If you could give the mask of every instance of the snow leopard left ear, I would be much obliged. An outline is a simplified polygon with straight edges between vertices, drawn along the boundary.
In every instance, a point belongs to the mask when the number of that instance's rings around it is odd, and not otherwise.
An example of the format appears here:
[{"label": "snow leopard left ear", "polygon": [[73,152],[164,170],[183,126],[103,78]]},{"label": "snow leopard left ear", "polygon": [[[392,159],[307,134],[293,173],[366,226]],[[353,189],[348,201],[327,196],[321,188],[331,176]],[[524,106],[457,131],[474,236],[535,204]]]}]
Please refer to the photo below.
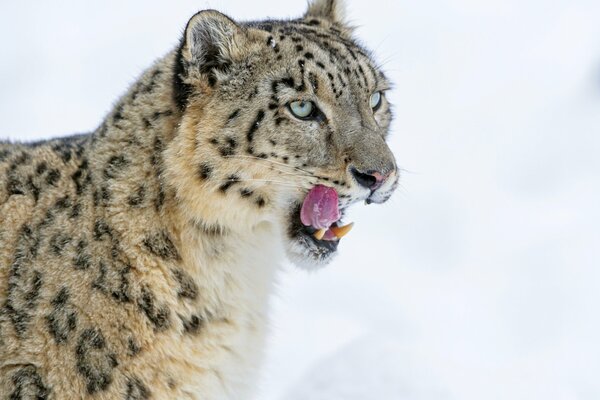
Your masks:
[{"label": "snow leopard left ear", "polygon": [[184,109],[187,101],[193,90],[193,83],[200,81],[211,87],[215,85],[219,77],[226,73],[231,65],[243,58],[249,39],[247,30],[225,15],[215,10],[205,10],[199,12],[192,17],[187,24],[177,55],[174,73],[174,90],[175,100],[180,109]]},{"label": "snow leopard left ear", "polygon": [[189,21],[185,29],[183,45],[181,51],[184,58],[191,64],[198,66],[203,73],[213,68],[223,68],[237,59],[240,55],[246,43],[247,36],[244,28],[240,27],[237,23],[225,15],[215,10],[204,10],[194,15]]},{"label": "snow leopard left ear", "polygon": [[304,18],[320,18],[327,19],[334,23],[341,25],[345,25],[345,5],[343,0],[311,0]]}]

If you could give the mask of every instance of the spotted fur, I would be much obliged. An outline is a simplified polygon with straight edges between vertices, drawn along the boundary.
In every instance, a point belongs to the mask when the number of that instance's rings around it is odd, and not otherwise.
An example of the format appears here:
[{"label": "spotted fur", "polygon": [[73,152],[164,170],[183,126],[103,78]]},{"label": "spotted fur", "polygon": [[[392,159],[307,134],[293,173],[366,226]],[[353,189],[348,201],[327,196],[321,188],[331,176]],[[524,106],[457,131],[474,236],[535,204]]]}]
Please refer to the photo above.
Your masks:
[{"label": "spotted fur", "polygon": [[[190,19],[178,46],[160,59],[137,80],[93,133],[34,143],[0,143],[0,399],[248,399],[255,390],[257,366],[262,358],[269,295],[277,266],[285,255],[300,266],[324,266],[336,252],[316,246],[302,234],[297,210],[311,187],[322,183],[338,190],[342,209],[358,201],[383,202],[393,193],[398,177],[395,160],[385,142],[392,112],[385,96],[377,111],[368,106],[372,93],[389,89],[389,83],[366,49],[357,44],[343,18],[342,6],[338,0],[315,0],[301,19],[239,23],[216,11],[201,11]],[[287,104],[295,100],[313,101],[318,110],[309,121],[293,116]],[[364,186],[375,173],[387,178],[375,189]]]}]

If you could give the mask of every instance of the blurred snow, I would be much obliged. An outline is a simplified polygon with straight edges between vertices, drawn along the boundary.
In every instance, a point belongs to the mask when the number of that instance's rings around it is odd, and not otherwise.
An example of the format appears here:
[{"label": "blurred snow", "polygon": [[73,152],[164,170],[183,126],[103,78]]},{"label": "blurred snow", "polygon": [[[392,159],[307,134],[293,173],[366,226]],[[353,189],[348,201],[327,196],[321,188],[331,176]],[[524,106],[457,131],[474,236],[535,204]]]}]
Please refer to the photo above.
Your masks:
[{"label": "blurred snow", "polygon": [[[340,246],[340,257],[329,267],[312,275],[286,267],[273,305],[272,332],[260,398],[268,400],[323,399],[600,399],[600,348],[600,207],[600,3],[596,0],[553,1],[529,0],[443,0],[428,2],[348,1],[348,14],[363,42],[373,49],[397,86],[390,96],[397,110],[391,144],[404,171],[400,192],[384,206],[356,206],[351,216],[357,227]],[[304,1],[243,0],[203,1],[108,1],[93,3],[70,0],[54,2],[0,2],[0,31],[2,47],[0,106],[0,138],[33,139],[93,129],[124,89],[154,59],[175,45],[188,17],[201,8],[216,8],[240,19],[298,16],[306,6]]]}]

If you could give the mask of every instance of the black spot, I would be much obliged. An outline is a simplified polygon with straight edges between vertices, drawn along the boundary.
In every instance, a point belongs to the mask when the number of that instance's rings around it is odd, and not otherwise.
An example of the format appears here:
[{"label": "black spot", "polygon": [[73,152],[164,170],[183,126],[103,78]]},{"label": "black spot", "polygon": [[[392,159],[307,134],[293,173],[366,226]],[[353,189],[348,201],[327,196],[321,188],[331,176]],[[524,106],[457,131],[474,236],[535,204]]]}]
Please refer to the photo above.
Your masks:
[{"label": "black spot", "polygon": [[76,254],[73,260],[73,264],[76,270],[83,270],[88,269],[91,265],[91,256],[87,249],[88,243],[84,240],[80,240],[76,246]]},{"label": "black spot", "polygon": [[240,180],[239,176],[235,175],[230,175],[227,177],[227,181],[220,186],[219,189],[221,192],[226,193],[231,186],[239,182]]},{"label": "black spot", "polygon": [[181,318],[184,330],[185,333],[192,334],[196,334],[200,331],[202,327],[204,322],[202,318],[198,316],[194,315],[193,315],[188,319]]},{"label": "black spot", "polygon": [[314,92],[317,92],[318,90],[318,80],[315,74],[309,72],[308,77],[310,83],[312,87]]},{"label": "black spot", "polygon": [[43,282],[41,273],[35,269],[34,264],[41,241],[39,235],[36,235],[27,224],[20,230],[13,262],[9,271],[5,309],[14,326],[17,335],[21,337],[25,334],[32,316],[33,311],[37,305],[38,300]]},{"label": "black spot", "polygon": [[72,238],[66,234],[62,233],[59,233],[54,235],[50,238],[49,245],[50,250],[54,255],[59,256],[61,255],[64,249],[72,240]]},{"label": "black spot", "polygon": [[142,400],[149,399],[151,395],[150,390],[146,386],[139,378],[135,377],[136,378],[127,378],[127,386],[125,400]]},{"label": "black spot", "polygon": [[124,155],[115,155],[110,158],[104,170],[103,174],[106,179],[114,179],[129,163],[129,162]]},{"label": "black spot", "polygon": [[225,142],[227,142],[225,144],[219,147],[219,152],[221,156],[226,157],[234,155],[237,145],[237,141],[236,139],[232,137],[228,137]]},{"label": "black spot", "polygon": [[228,117],[228,122],[229,122],[236,118],[239,114],[241,110],[239,109],[237,109],[231,113]]},{"label": "black spot", "polygon": [[47,163],[46,162],[43,162],[39,163],[36,169],[36,174],[41,175],[48,169]]},{"label": "black spot", "polygon": [[127,198],[127,202],[130,206],[134,207],[138,207],[141,206],[145,199],[146,195],[146,188],[144,185],[140,185],[135,192]]},{"label": "black spot", "polygon": [[94,206],[107,205],[110,200],[111,196],[111,194],[107,186],[104,186],[99,189],[96,189],[93,194],[93,202]]},{"label": "black spot", "polygon": [[85,158],[72,176],[72,178],[76,186],[76,195],[82,195],[87,188],[91,183],[92,179],[90,174],[88,161]]},{"label": "black spot", "polygon": [[123,119],[124,119],[123,113],[125,105],[122,103],[120,104],[119,104],[116,110],[113,115],[113,123],[116,123]]},{"label": "black spot", "polygon": [[316,19],[312,19],[308,21],[308,24],[314,26],[318,26],[320,25],[320,21]]},{"label": "black spot", "polygon": [[206,164],[201,164],[198,169],[200,178],[203,180],[209,179],[212,173],[213,169],[210,165]]},{"label": "black spot", "polygon": [[304,49],[302,45],[296,45],[296,47],[295,47],[297,52],[302,52]]},{"label": "black spot", "polygon": [[86,383],[86,387],[89,394],[93,394],[107,389],[113,381],[112,373],[114,368],[118,365],[116,355],[108,350],[106,341],[100,330],[96,328],[94,329],[87,329],[82,332],[80,336],[75,350],[77,371],[83,376]]},{"label": "black spot", "polygon": [[52,145],[52,150],[60,157],[62,161],[66,163],[69,162],[72,158],[72,153],[70,145],[66,142],[62,142],[53,146]]},{"label": "black spot", "polygon": [[145,314],[152,324],[154,325],[155,329],[160,331],[167,329],[170,325],[170,311],[165,305],[159,306],[156,305],[156,299],[153,293],[148,288],[144,287],[142,289],[141,295],[137,302],[138,306]]},{"label": "black spot", "polygon": [[94,238],[96,241],[100,241],[105,235],[108,239],[112,239],[113,235],[111,228],[110,228],[106,222],[102,220],[99,220],[95,222],[94,229]]},{"label": "black spot", "polygon": [[81,214],[82,205],[81,203],[78,203],[74,204],[71,212],[69,216],[72,218],[76,218],[80,216]]},{"label": "black spot", "polygon": [[46,178],[46,183],[53,186],[56,186],[56,183],[60,180],[61,176],[61,172],[57,169],[52,169],[47,173]]},{"label": "black spot", "polygon": [[129,356],[135,356],[141,352],[141,348],[139,344],[131,337],[129,338],[128,339],[127,346],[128,350],[127,352]]},{"label": "black spot", "polygon": [[92,284],[93,288],[98,290],[120,303],[129,303],[131,299],[129,278],[129,274],[131,270],[130,266],[118,260],[116,260],[107,264],[107,262],[101,261],[98,266],[99,274]]},{"label": "black spot", "polygon": [[13,375],[11,379],[14,386],[14,390],[7,399],[10,400],[45,400],[49,398],[50,392],[44,383],[42,378],[37,371],[36,367],[32,365],[27,365],[22,367]]},{"label": "black spot", "polygon": [[255,119],[249,129],[247,133],[247,139],[249,143],[251,143],[254,135],[264,117],[265,114],[263,110],[259,110],[257,114]]},{"label": "black spot", "polygon": [[264,198],[259,196],[256,200],[256,205],[260,208],[264,207],[266,204],[266,200],[265,202]]},{"label": "black spot", "polygon": [[277,117],[275,120],[275,124],[278,126],[286,119],[282,117]]},{"label": "black spot", "polygon": [[[155,121],[160,119],[163,117],[165,117],[173,115],[173,111],[171,110],[165,110],[163,111],[156,111],[152,113],[151,119]],[[159,139],[157,138],[157,140],[161,140]]]},{"label": "black spot", "polygon": [[61,211],[63,211],[70,207],[72,203],[69,197],[70,196],[64,196],[60,198],[59,198],[54,205],[54,209]]},{"label": "black spot", "polygon": [[244,188],[240,190],[240,195],[245,198],[252,196],[253,192],[253,191],[247,188]]},{"label": "black spot", "polygon": [[306,52],[304,55],[304,57],[308,60],[310,60],[314,58],[314,55],[310,52]]},{"label": "black spot", "polygon": [[317,61],[316,64],[319,68],[324,69],[325,69],[325,65],[321,62]]},{"label": "black spot", "polygon": [[37,203],[39,199],[40,193],[40,188],[34,184],[33,180],[33,176],[29,175],[27,182],[27,186],[33,197],[35,202]]},{"label": "black spot", "polygon": [[10,151],[5,149],[6,150],[0,150],[0,162],[4,162],[10,155],[11,154]]},{"label": "black spot", "polygon": [[179,260],[180,256],[177,249],[170,238],[166,231],[161,231],[148,236],[143,240],[144,247],[153,254],[162,258],[166,260]]},{"label": "black spot", "polygon": [[198,294],[198,287],[193,278],[188,274],[184,271],[180,269],[173,270],[173,274],[175,278],[179,285],[178,293],[178,297],[182,298],[186,298],[192,300],[196,299]]},{"label": "black spot", "polygon": [[56,296],[52,299],[51,304],[53,308],[52,312],[45,318],[50,332],[57,344],[62,344],[66,343],[73,332],[76,328],[77,324],[77,316],[74,310],[68,303],[69,293],[67,288],[62,288]]}]

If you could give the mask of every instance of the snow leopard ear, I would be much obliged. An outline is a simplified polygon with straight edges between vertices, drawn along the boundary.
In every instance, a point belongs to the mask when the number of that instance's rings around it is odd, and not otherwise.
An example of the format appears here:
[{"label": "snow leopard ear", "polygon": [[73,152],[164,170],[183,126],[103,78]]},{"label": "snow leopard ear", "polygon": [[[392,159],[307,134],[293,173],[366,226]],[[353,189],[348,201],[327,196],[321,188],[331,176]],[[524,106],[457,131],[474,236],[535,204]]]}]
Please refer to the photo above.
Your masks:
[{"label": "snow leopard ear", "polygon": [[189,21],[185,30],[181,51],[181,55],[190,65],[198,67],[203,74],[215,69],[224,70],[233,62],[240,58],[247,39],[245,30],[224,14],[213,10],[204,10],[194,15]]},{"label": "snow leopard ear", "polygon": [[304,18],[321,18],[329,20],[340,25],[345,25],[345,5],[343,0],[311,0]]},{"label": "snow leopard ear", "polygon": [[242,59],[244,52],[249,40],[246,30],[224,14],[214,10],[205,10],[197,13],[188,22],[179,48],[176,55],[173,84],[174,88],[174,99],[179,108],[183,111],[198,81],[204,82],[211,87],[215,86],[219,77],[228,71],[231,64],[238,60]]}]

